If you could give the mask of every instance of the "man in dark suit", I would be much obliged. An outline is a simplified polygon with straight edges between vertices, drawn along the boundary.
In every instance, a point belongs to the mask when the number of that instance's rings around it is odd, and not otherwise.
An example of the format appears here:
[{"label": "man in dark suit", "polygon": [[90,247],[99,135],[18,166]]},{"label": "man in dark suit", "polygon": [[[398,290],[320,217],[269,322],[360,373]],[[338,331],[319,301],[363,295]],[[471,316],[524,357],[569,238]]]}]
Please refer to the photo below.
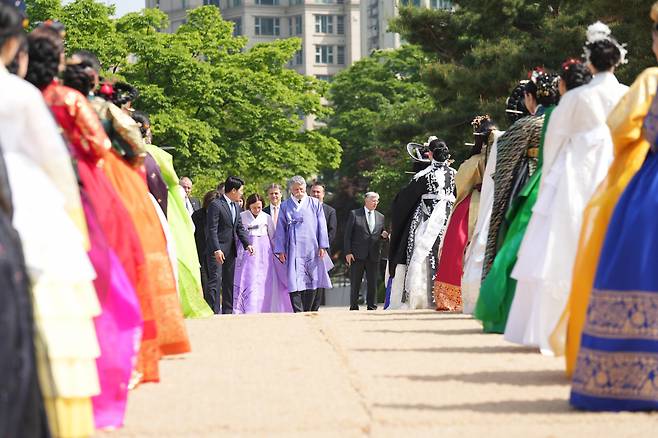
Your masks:
[{"label": "man in dark suit", "polygon": [[[244,180],[230,175],[225,182],[225,193],[211,202],[207,209],[206,230],[208,269],[208,289],[205,299],[216,314],[231,314],[233,310],[233,286],[235,263],[237,254],[236,235],[243,247],[253,256],[254,250],[250,243],[247,233],[242,224],[239,207],[237,203],[242,196],[244,187]],[[220,286],[221,288],[221,310],[220,307]]]},{"label": "man in dark suit", "polygon": [[185,205],[186,209],[190,215],[201,208],[201,204],[198,198],[192,197],[191,194],[193,185],[192,180],[188,177],[183,177],[179,179],[179,184],[183,189],[185,193]]},{"label": "man in dark suit", "polygon": [[344,239],[344,251],[346,255],[346,261],[350,267],[351,292],[350,297],[350,310],[359,310],[358,301],[363,275],[365,270],[367,282],[367,295],[366,302],[368,310],[377,310],[376,301],[377,284],[379,277],[379,266],[382,241],[388,239],[388,233],[384,230],[385,216],[376,210],[379,200],[379,194],[370,192],[365,195],[364,207],[351,211],[347,220]]},{"label": "man in dark suit", "polygon": [[[336,236],[337,224],[336,210],[324,202],[325,194],[325,186],[320,182],[315,182],[311,188],[311,196],[318,199],[322,205],[326,221],[330,248],[329,248],[328,252],[330,256],[332,254],[331,247],[332,246]],[[318,288],[310,311],[318,311],[321,303],[324,298],[325,289]]]},{"label": "man in dark suit", "polygon": [[269,205],[263,209],[264,212],[271,216],[275,227],[276,228],[278,220],[278,215],[280,210],[282,198],[281,187],[278,183],[272,183],[267,189],[267,193],[269,200]]}]

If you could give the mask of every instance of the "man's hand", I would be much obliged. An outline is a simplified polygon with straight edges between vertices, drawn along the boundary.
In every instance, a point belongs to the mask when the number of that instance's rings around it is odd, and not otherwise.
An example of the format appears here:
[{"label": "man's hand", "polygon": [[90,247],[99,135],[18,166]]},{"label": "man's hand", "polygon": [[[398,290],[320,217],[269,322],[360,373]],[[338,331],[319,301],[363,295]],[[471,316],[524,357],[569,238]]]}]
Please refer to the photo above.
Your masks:
[{"label": "man's hand", "polygon": [[318,252],[318,256],[319,258],[323,258],[324,257],[326,252],[325,249],[321,248],[320,248]]},{"label": "man's hand", "polygon": [[353,254],[347,254],[346,257],[346,261],[348,265],[348,266],[352,264],[355,260],[355,258]]},{"label": "man's hand", "polygon": [[278,259],[281,263],[285,263],[286,261],[286,255],[284,253],[280,253],[276,255]]},{"label": "man's hand", "polygon": [[254,256],[254,251],[255,253],[254,247],[252,245],[248,245],[246,249],[247,253],[248,251],[251,256]]},{"label": "man's hand", "polygon": [[385,240],[389,238],[390,235],[389,234],[386,230],[384,230],[381,235],[381,238]]},{"label": "man's hand", "polygon": [[214,252],[214,254],[215,258],[218,263],[223,264],[225,260],[225,256],[222,250],[218,250]]}]

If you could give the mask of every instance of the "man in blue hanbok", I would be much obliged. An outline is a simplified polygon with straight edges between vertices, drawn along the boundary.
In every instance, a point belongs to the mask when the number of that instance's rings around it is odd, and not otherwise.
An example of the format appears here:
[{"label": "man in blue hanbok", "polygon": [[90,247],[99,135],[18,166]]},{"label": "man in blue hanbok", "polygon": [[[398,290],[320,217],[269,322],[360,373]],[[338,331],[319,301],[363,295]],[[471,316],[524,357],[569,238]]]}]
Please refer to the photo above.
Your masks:
[{"label": "man in blue hanbok", "polygon": [[288,182],[288,189],[291,196],[281,204],[274,240],[274,251],[279,261],[286,266],[288,288],[293,309],[296,313],[310,311],[318,288],[332,288],[328,272],[334,266],[327,253],[329,243],[326,222],[322,205],[317,199],[307,196],[305,179],[300,176],[295,176]]}]

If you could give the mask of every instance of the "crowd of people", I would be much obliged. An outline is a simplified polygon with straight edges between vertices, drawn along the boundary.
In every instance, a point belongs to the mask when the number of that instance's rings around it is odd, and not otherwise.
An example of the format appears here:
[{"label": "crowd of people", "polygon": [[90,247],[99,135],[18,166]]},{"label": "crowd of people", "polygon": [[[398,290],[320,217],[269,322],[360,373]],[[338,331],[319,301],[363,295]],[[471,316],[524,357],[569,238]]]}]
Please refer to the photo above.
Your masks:
[{"label": "crowd of people", "polygon": [[[473,314],[487,333],[501,333],[510,342],[536,348],[545,355],[566,355],[566,371],[572,382],[571,405],[584,410],[654,410],[658,408],[658,387],[655,383],[658,364],[658,282],[652,265],[658,250],[652,219],[654,215],[658,132],[658,68],[647,68],[630,87],[619,83],[614,69],[627,62],[625,45],[616,41],[607,25],[598,22],[588,27],[582,58],[568,58],[555,74],[539,66],[517,85],[505,103],[511,126],[503,133],[488,115],[478,116],[472,121],[474,140],[470,157],[455,172],[446,143],[432,136],[423,147],[409,149],[423,168],[393,200],[386,308],[429,308]],[[653,51],[658,59],[658,2],[651,8]]]},{"label": "crowd of people", "polygon": [[[268,206],[260,193],[244,194],[245,181],[232,175],[200,201],[192,196],[192,179],[176,175],[171,154],[152,144],[150,117],[132,107],[139,92],[127,83],[102,81],[100,64],[94,53],[80,51],[64,57],[65,31],[58,22],[45,22],[26,35],[22,14],[0,1],[0,297],[0,322],[4,328],[0,355],[0,436],[90,436],[95,430],[122,426],[129,389],[145,382],[158,382],[160,358],[191,351],[184,318],[226,314],[317,311],[330,284],[330,249],[336,237],[336,211],[324,202],[325,186],[315,181],[308,192],[305,177],[290,177],[285,201],[282,187],[274,182],[267,189]],[[626,61],[626,51],[602,22],[588,27],[583,59],[567,59],[556,74],[539,67],[515,87],[505,106],[511,125],[504,133],[487,114],[472,120],[474,138],[470,157],[455,171],[447,144],[434,136],[415,152],[418,167],[411,181],[394,199],[390,222],[377,210],[379,194],[366,193],[362,207],[349,212],[342,244],[351,279],[350,310],[358,310],[363,275],[367,278],[366,308],[375,311],[382,242],[389,240],[385,309],[431,309],[472,313],[489,333],[501,333],[511,342],[538,348],[544,354],[567,354],[567,372],[573,381],[571,404],[588,410],[645,410],[658,408],[658,390],[653,380],[658,368],[658,283],[650,265],[656,250],[653,226],[658,107],[658,68],[646,69],[629,88],[616,81],[615,68]],[[652,8],[654,52],[658,58],[658,2]]]}]

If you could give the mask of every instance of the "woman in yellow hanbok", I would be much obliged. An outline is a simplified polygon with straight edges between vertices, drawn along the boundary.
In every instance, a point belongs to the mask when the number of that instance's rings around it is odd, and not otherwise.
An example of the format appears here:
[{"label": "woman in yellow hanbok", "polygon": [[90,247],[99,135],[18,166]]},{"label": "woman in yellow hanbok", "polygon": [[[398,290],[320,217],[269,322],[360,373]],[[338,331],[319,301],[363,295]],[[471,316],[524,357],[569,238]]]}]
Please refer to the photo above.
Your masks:
[{"label": "woman in yellow hanbok", "polygon": [[[611,216],[619,198],[631,179],[642,166],[650,146],[642,134],[642,124],[658,88],[658,68],[654,67],[642,72],[609,116],[607,122],[611,132],[614,145],[614,160],[606,178],[597,189],[585,210],[576,260],[574,264],[572,286],[568,306],[560,324],[552,336],[553,348],[558,352],[563,351],[566,341],[566,369],[568,377],[572,375],[580,346],[582,332],[600,253]],[[658,24],[658,1],[651,8],[651,19]],[[658,31],[653,30],[653,50],[658,58]],[[564,337],[566,327],[566,340]]]}]

